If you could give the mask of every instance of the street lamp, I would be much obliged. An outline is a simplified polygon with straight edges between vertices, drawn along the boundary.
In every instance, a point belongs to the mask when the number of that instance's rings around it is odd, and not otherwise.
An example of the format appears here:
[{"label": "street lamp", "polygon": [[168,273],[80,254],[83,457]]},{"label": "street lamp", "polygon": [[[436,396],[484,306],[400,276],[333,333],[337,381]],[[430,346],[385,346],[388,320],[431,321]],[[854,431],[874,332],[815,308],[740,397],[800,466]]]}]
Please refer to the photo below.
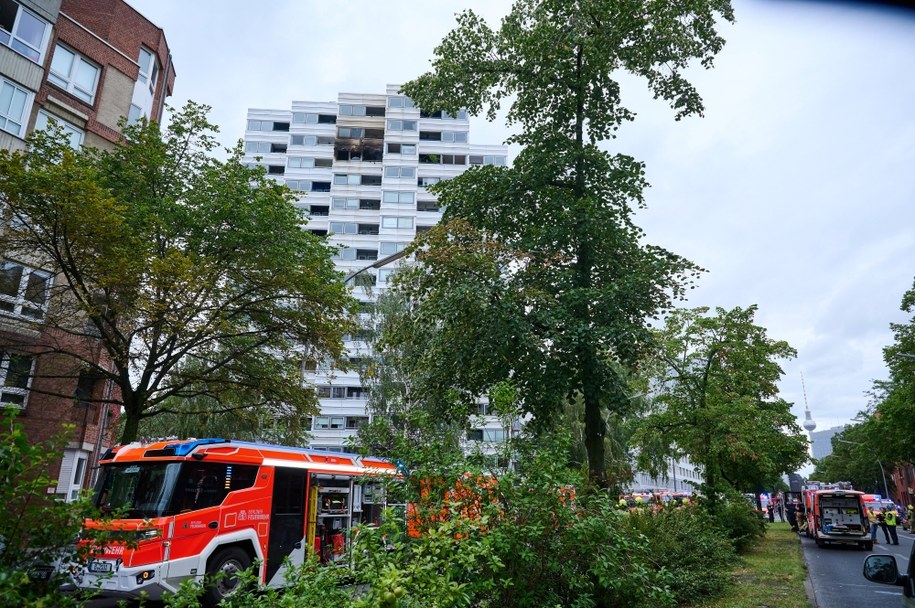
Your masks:
[{"label": "street lamp", "polygon": [[899,357],[911,359],[915,359],[915,354],[901,353],[895,353],[894,356]]},{"label": "street lamp", "polygon": [[345,276],[343,280],[344,284],[349,282],[357,276],[370,269],[376,269],[403,258],[406,254],[404,249],[393,254],[378,260],[371,264],[350,273]]},{"label": "street lamp", "polygon": [[[884,486],[885,494],[885,498],[890,498],[888,490],[888,486],[884,468],[881,461],[878,459],[877,461],[880,468]],[[834,438],[837,442],[849,444],[854,445],[863,445],[859,442],[855,442],[838,438]]]}]

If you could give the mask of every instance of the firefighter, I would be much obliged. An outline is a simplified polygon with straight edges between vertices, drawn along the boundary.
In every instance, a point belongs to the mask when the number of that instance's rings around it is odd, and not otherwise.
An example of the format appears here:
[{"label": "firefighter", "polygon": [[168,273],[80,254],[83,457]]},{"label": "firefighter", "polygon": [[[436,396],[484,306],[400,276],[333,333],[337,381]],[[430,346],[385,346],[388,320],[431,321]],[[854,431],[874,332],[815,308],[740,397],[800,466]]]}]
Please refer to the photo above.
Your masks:
[{"label": "firefighter", "polygon": [[883,508],[883,515],[885,524],[884,529],[885,531],[889,530],[889,535],[892,540],[892,545],[899,545],[898,537],[896,528],[897,526],[896,514],[894,509]]},{"label": "firefighter", "polygon": [[619,499],[617,505],[618,509],[623,510],[627,510],[628,508],[628,503],[625,498],[624,495],[620,494]]},{"label": "firefighter", "polygon": [[873,543],[876,544],[878,543],[877,536],[877,531],[879,524],[876,512],[874,508],[869,508],[867,513],[870,526],[871,538]]}]

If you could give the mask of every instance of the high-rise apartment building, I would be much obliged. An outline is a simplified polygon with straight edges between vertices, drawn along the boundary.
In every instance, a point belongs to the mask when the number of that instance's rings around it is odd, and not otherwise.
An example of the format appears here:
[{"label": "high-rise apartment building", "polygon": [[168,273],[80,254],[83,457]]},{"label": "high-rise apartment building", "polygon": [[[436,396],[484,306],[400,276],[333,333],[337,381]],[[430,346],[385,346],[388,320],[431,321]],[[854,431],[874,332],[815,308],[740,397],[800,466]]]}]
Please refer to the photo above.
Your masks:
[{"label": "high-rise apartment building", "polygon": [[[24,150],[28,133],[54,122],[63,127],[73,147],[111,148],[119,136],[120,118],[161,120],[165,98],[171,94],[175,73],[163,31],[122,0],[0,0],[0,149]],[[42,325],[57,281],[56,268],[38,255],[14,257],[0,250],[0,406],[14,407],[30,439],[36,442],[58,435],[66,423],[75,426],[58,467],[49,473],[59,481],[52,491],[62,498],[73,499],[91,480],[94,461],[112,439],[112,421],[119,413],[105,401],[114,397],[112,384],[82,369],[77,358],[49,352],[41,345],[69,339]],[[84,357],[92,356],[99,366],[107,366],[100,348],[71,338],[67,346]]]},{"label": "high-rise apartment building", "polygon": [[[343,247],[335,260],[340,270],[348,274],[363,270],[354,279],[354,295],[368,306],[377,290],[382,290],[400,261],[377,268],[367,268],[377,261],[402,251],[418,234],[434,226],[442,217],[442,210],[427,186],[451,178],[476,165],[506,165],[508,152],[505,146],[471,144],[467,115],[449,116],[446,112],[423,113],[393,85],[388,85],[385,94],[340,94],[335,102],[294,101],[288,110],[249,109],[245,137],[245,163],[264,165],[268,174],[302,195],[297,204],[308,218],[307,229]],[[366,392],[357,373],[326,369],[319,362],[310,372],[321,397],[321,413],[312,420],[313,448],[341,450],[346,439],[371,417],[366,408]],[[503,441],[507,432],[494,417],[484,416],[479,419],[486,422],[470,432],[467,440],[488,443]],[[357,360],[370,354],[362,335],[347,336],[348,357]]]}]

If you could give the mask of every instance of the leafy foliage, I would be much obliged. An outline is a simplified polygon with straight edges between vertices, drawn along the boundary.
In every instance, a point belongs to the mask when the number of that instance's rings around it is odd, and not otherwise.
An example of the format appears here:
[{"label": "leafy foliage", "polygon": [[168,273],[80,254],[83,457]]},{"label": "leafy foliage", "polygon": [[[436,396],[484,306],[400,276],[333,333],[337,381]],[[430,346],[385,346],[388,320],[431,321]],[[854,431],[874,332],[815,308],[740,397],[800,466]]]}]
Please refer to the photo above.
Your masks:
[{"label": "leafy foliage", "polygon": [[646,461],[653,457],[663,459],[683,452],[702,467],[707,495],[712,499],[727,488],[739,490],[770,484],[784,472],[792,472],[807,460],[807,442],[790,411],[790,404],[778,397],[777,382],[783,373],[776,359],[793,357],[796,353],[786,342],[768,339],[765,329],[754,324],[756,306],[717,311],[709,316],[707,308],[675,311],[657,333],[659,352],[653,368],[647,371],[657,391],[652,400],[653,411],[640,422],[638,440],[643,449],[639,457]]},{"label": "leafy foliage", "polygon": [[3,506],[3,515],[0,519],[0,604],[7,607],[25,606],[55,608],[81,605],[87,594],[67,595],[60,592],[59,586],[68,581],[56,568],[57,564],[83,563],[92,549],[91,543],[78,547],[75,542],[84,519],[96,513],[89,499],[84,497],[69,503],[57,500],[47,493],[48,488],[56,485],[57,480],[49,477],[48,472],[59,459],[60,452],[67,443],[65,433],[48,442],[32,442],[16,418],[18,410],[10,408],[3,412],[3,425],[0,429],[0,502]]},{"label": "leafy foliage", "polygon": [[142,419],[170,411],[193,415],[196,410],[174,404],[194,400],[208,412],[263,407],[301,435],[300,421],[316,408],[316,397],[302,382],[301,359],[338,359],[352,304],[330,259],[331,251],[321,239],[300,228],[303,219],[291,203],[293,194],[260,171],[243,166],[240,143],[224,162],[213,157],[215,127],[206,120],[207,107],[192,102],[174,114],[168,127],[146,122],[123,126],[123,139],[111,150],[72,151],[63,139],[34,134],[27,151],[0,151],[0,200],[12,220],[0,243],[6,255],[35,260],[56,275],[49,312],[34,325],[43,332],[37,355],[69,358],[72,369],[54,373],[76,377],[81,371],[114,383],[118,390],[109,399],[124,409],[123,442],[135,440]]},{"label": "leafy foliage", "polygon": [[728,1],[619,3],[606,0],[518,0],[496,30],[469,10],[459,15],[457,27],[436,48],[432,71],[403,86],[403,91],[427,111],[486,113],[491,120],[503,101],[510,102],[506,120],[520,128],[509,140],[525,146],[511,168],[481,167],[433,187],[445,209],[444,222],[415,247],[417,265],[400,278],[411,304],[409,322],[387,338],[387,344],[401,345],[421,334],[428,351],[421,361],[428,371],[415,373],[423,390],[454,389],[461,397],[484,394],[496,383],[511,377],[535,429],[551,425],[568,400],[581,398],[590,474],[599,485],[605,485],[605,412],[623,413],[629,406],[624,381],[616,371],[635,364],[650,340],[646,320],[670,306],[673,298],[682,296],[699,270],[688,261],[661,248],[643,244],[643,232],[631,222],[634,207],[643,204],[644,167],[630,157],[601,150],[598,144],[612,138],[620,125],[635,114],[621,103],[618,74],[625,71],[645,79],[653,93],[673,105],[679,117],[702,113],[701,99],[682,73],[695,62],[707,67],[724,42],[715,29],[717,18],[733,19]]},{"label": "leafy foliage", "polygon": [[713,519],[707,511],[697,504],[686,506],[668,506],[661,510],[641,509],[627,514],[622,522],[642,535],[653,563],[668,574],[668,586],[678,605],[703,597],[713,597],[724,589],[730,581],[730,572],[734,559],[734,546],[722,526],[728,523],[722,518]]}]

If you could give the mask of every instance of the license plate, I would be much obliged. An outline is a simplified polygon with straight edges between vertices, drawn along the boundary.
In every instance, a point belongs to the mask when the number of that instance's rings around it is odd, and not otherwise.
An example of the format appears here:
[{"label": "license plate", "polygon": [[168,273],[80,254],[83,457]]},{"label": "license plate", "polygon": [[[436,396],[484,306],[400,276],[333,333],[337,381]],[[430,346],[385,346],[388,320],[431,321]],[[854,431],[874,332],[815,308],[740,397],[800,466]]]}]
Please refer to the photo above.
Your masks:
[{"label": "license plate", "polygon": [[88,563],[89,571],[95,573],[110,573],[112,570],[112,563],[105,561],[92,561]]}]

